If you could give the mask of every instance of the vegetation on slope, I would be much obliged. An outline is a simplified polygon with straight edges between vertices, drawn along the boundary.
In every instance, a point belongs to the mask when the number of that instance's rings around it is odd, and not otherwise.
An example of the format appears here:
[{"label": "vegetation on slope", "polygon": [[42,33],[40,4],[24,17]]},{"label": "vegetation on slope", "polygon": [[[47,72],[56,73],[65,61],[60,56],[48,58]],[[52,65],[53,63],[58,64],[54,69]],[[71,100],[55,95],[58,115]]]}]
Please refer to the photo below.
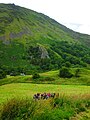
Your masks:
[{"label": "vegetation on slope", "polygon": [[[7,78],[1,79],[0,82],[0,86],[3,85],[13,83],[32,83],[37,84],[35,83],[42,84],[47,84],[45,83],[54,84],[61,84],[59,85],[63,84],[70,85],[70,84],[77,85],[88,85],[89,87],[90,83],[90,70],[88,69],[80,68],[82,69],[78,68],[80,69],[76,68],[70,68],[68,69],[70,73],[70,74],[74,75],[70,78],[69,78],[66,76],[60,76],[60,71],[64,69],[56,70],[57,71],[52,71],[36,74],[38,73],[32,73],[32,75],[28,75],[22,76],[23,75],[19,76],[21,75],[17,76],[7,76]],[[67,73],[65,74],[65,71],[63,75],[68,75],[67,74]],[[35,79],[32,78],[34,77]]]},{"label": "vegetation on slope", "polygon": [[77,65],[81,67],[90,64],[90,47],[89,49],[90,43],[90,36],[77,33],[56,22],[56,21],[50,18],[49,17],[31,10],[17,6],[13,4],[0,4],[0,64],[0,68],[9,74],[13,72],[17,74],[19,74],[22,72],[26,73],[24,74],[29,74],[33,72],[34,71],[47,71],[53,69],[57,69],[61,67],[67,63],[68,62],[70,62],[71,66],[77,66]]}]

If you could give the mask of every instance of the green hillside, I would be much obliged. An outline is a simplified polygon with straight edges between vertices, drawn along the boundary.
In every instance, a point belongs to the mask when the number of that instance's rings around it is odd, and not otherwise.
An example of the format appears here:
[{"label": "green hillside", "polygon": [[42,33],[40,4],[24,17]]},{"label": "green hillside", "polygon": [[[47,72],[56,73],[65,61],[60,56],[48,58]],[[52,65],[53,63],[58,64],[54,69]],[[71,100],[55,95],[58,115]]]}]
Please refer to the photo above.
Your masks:
[{"label": "green hillside", "polygon": [[0,63],[1,69],[3,69],[7,71],[7,73],[9,73],[13,71],[20,72],[26,72],[26,74],[30,74],[33,70],[36,71],[45,71],[55,69],[57,69],[63,66],[68,66],[66,65],[72,66],[87,67],[90,63],[90,36],[88,35],[81,34],[73,31],[60,24],[54,20],[47,16],[28,9],[17,6],[13,4],[0,4]]}]

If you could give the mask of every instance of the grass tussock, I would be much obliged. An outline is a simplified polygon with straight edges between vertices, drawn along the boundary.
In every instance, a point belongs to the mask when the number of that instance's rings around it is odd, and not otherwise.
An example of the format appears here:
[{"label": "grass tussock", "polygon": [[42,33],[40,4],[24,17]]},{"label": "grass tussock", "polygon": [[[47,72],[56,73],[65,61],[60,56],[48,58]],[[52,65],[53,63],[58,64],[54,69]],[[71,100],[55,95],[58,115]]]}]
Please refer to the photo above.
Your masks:
[{"label": "grass tussock", "polygon": [[86,111],[90,110],[90,95],[86,95],[85,97],[83,96],[71,96],[73,97],[62,95],[60,97],[52,99],[44,100],[38,100],[36,101],[28,99],[23,99],[19,100],[17,99],[13,99],[9,100],[6,104],[3,105],[1,112],[0,120],[43,120],[41,119],[46,120],[65,120],[63,119],[67,120],[72,119],[70,118],[74,117],[82,112],[88,112]]}]

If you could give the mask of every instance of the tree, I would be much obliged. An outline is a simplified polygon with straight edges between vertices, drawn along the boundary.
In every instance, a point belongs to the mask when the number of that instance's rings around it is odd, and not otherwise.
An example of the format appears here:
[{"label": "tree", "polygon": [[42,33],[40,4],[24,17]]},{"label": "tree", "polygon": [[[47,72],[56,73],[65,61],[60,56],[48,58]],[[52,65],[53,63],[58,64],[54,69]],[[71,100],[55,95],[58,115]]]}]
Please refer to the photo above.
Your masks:
[{"label": "tree", "polygon": [[64,67],[61,69],[60,68],[59,76],[63,78],[71,78],[73,75],[69,70],[68,68]]},{"label": "tree", "polygon": [[67,68],[71,67],[71,63],[68,61],[64,63],[63,66],[67,67]]},{"label": "tree", "polygon": [[6,72],[1,69],[0,70],[0,79],[7,77],[6,76]]}]

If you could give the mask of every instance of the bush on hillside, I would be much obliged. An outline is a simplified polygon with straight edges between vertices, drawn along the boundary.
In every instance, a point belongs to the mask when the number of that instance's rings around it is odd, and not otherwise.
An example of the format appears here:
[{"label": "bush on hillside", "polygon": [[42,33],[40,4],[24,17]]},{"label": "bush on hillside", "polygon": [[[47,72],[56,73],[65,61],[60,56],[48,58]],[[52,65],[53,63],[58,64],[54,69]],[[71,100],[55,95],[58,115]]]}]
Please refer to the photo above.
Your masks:
[{"label": "bush on hillside", "polygon": [[1,69],[0,70],[0,79],[7,77],[6,76],[6,72]]},{"label": "bush on hillside", "polygon": [[75,77],[80,77],[80,69],[76,69],[75,73]]},{"label": "bush on hillside", "polygon": [[40,75],[38,73],[34,73],[32,77],[34,79],[40,78]]},{"label": "bush on hillside", "polygon": [[73,75],[69,70],[68,68],[64,67],[61,69],[60,68],[59,75],[60,77],[65,78],[71,78]]},{"label": "bush on hillside", "polygon": [[67,68],[71,67],[71,63],[67,61],[65,64],[65,67],[69,67]]}]

